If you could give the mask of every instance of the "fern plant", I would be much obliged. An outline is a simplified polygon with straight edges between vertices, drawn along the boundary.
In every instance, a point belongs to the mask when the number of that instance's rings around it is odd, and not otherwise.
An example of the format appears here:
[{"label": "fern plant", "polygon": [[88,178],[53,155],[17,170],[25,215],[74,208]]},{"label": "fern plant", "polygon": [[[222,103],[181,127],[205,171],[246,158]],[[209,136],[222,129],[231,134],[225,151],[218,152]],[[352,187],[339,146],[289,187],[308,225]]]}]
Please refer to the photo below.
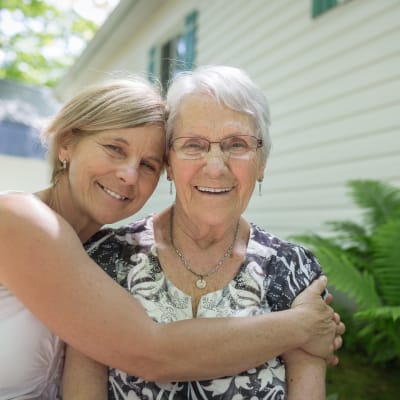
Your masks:
[{"label": "fern plant", "polygon": [[357,346],[362,348],[372,361],[376,363],[400,360],[400,189],[382,181],[368,180],[354,180],[347,183],[353,200],[363,211],[362,224],[349,221],[336,221],[327,223],[333,236],[325,237],[315,234],[305,234],[292,236],[293,239],[302,243],[311,248],[318,258],[329,280],[329,284],[334,286],[336,290],[343,292],[356,301],[357,309],[350,326],[357,327],[357,332],[352,332],[353,340]]}]

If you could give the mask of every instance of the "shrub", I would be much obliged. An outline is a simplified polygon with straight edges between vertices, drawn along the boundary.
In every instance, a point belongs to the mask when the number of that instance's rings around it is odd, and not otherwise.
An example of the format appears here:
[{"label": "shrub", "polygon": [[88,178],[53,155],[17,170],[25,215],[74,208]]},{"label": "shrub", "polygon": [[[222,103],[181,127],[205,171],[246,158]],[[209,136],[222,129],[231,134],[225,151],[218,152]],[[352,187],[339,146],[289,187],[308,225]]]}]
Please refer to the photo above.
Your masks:
[{"label": "shrub", "polygon": [[335,221],[326,223],[333,236],[325,237],[315,234],[304,234],[291,237],[311,248],[318,258],[328,278],[329,282],[337,291],[345,293],[356,302],[357,309],[355,313],[348,314],[352,320],[347,324],[356,330],[348,331],[347,335],[351,335],[350,345],[357,350],[362,350],[372,363],[381,363],[400,360],[400,190],[390,184],[373,180],[354,180],[347,183],[353,200],[363,211],[362,224],[349,221]]}]

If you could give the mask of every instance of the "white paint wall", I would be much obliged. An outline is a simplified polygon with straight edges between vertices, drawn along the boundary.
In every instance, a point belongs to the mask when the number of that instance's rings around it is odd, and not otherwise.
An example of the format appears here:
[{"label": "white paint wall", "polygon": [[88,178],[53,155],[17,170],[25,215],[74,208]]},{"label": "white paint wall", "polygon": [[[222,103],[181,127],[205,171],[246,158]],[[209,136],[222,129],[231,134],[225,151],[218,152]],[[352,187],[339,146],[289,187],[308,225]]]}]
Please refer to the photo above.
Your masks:
[{"label": "white paint wall", "polygon": [[[271,103],[273,150],[267,167],[262,198],[254,195],[246,214],[249,219],[282,236],[307,230],[324,231],[323,221],[334,219],[358,218],[358,214],[346,194],[345,183],[350,179],[360,178],[383,179],[400,186],[400,2],[396,0],[351,0],[329,11],[316,19],[310,19],[311,0],[199,0],[162,0],[142,21],[136,20],[122,44],[108,47],[101,63],[101,47],[97,47],[97,70],[128,70],[141,73],[146,70],[149,47],[168,39],[169,34],[181,23],[185,15],[195,8],[199,11],[197,57],[197,64],[230,64],[244,68],[264,90]],[[165,183],[160,188],[146,210],[160,210],[170,201]],[[79,79],[99,79],[86,72],[94,65],[80,64]],[[75,81],[72,76],[63,83],[73,91]],[[147,7],[154,6],[158,1],[150,0]]]},{"label": "white paint wall", "polygon": [[34,192],[49,186],[50,172],[47,161],[29,158],[0,155],[0,191],[15,190],[19,191]]},{"label": "white paint wall", "polygon": [[273,148],[265,179],[265,195],[261,198],[254,197],[247,214],[250,219],[261,221],[265,227],[284,236],[307,229],[323,231],[322,221],[356,217],[354,208],[345,194],[345,181],[357,178],[384,179],[400,185],[400,2],[393,0],[353,0],[328,12],[315,20],[310,19],[310,1],[274,1],[254,0],[245,4],[240,0],[229,0],[230,8],[225,1],[214,2],[210,8],[200,1],[198,59],[199,64],[214,63],[234,64],[245,68],[264,90],[270,100],[272,115]]}]

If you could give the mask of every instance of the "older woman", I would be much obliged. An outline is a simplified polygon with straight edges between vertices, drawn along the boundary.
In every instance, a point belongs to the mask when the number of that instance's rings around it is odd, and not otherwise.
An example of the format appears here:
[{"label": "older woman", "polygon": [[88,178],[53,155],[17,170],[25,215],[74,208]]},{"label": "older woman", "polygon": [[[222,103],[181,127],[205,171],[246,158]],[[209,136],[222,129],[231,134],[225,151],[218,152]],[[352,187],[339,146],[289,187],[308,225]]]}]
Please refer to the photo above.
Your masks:
[{"label": "older woman", "polygon": [[[320,266],[312,254],[302,247],[283,241],[244,219],[242,215],[246,208],[257,181],[262,181],[271,144],[268,131],[269,117],[267,102],[261,90],[240,70],[230,67],[204,67],[177,77],[168,91],[167,102],[169,113],[167,124],[167,142],[168,152],[167,177],[176,184],[176,202],[163,212],[117,230],[104,230],[94,237],[88,247],[89,253],[103,268],[140,301],[153,320],[163,323],[195,318],[247,316],[289,309],[296,296],[321,274]],[[143,380],[116,369],[110,368],[108,388],[108,399],[143,398],[174,399],[284,399],[286,395],[298,399],[324,399],[325,360],[305,352],[298,346],[289,350],[284,350],[283,357],[264,358],[261,364],[237,375],[213,380],[163,383]],[[106,372],[104,368],[81,358],[70,349],[65,377],[65,398],[106,399]],[[192,345],[201,354],[204,349],[193,336]],[[297,335],[296,327],[290,332],[282,330],[279,335]],[[222,345],[217,340],[213,346],[216,350]],[[286,388],[284,358],[286,362]],[[243,358],[247,351],[243,348]]]}]

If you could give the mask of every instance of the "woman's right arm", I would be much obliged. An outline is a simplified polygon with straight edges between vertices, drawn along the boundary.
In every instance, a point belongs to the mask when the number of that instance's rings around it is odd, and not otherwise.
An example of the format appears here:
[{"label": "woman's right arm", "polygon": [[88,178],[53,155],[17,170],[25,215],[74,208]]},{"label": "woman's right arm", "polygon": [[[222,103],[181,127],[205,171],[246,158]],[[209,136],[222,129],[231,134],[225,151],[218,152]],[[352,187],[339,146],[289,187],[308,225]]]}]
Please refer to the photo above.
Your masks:
[{"label": "woman's right arm", "polygon": [[332,320],[333,310],[318,298],[325,285],[321,279],[300,295],[313,300],[289,310],[256,317],[220,319],[198,319],[167,324],[158,324],[152,321],[137,301],[126,291],[105,274],[86,254],[77,236],[68,223],[39,201],[28,196],[8,195],[0,198],[0,282],[18,297],[40,320],[65,341],[88,356],[104,364],[112,366],[149,380],[160,381],[207,379],[225,375],[232,375],[257,365],[292,348],[303,347],[310,352],[327,359],[333,355],[332,341],[336,331],[336,323]]}]

